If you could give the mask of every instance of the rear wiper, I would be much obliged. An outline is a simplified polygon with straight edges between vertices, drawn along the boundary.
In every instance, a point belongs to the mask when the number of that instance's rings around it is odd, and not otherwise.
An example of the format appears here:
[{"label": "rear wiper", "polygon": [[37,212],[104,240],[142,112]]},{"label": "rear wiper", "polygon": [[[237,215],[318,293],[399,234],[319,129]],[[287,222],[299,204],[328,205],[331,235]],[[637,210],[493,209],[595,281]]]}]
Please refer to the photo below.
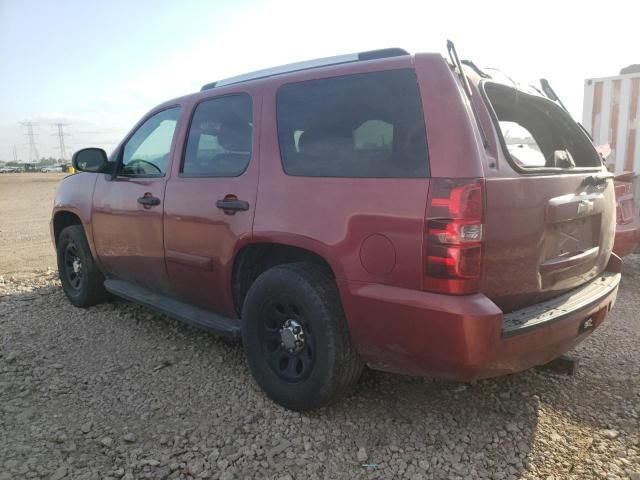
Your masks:
[{"label": "rear wiper", "polygon": [[[558,103],[569,115],[571,115],[568,110],[557,95],[546,79],[542,78],[540,82],[545,95],[551,100]],[[581,123],[576,121],[577,124],[593,143],[593,138],[591,134],[584,127]]]},{"label": "rear wiper", "polygon": [[540,82],[542,89],[547,97],[553,101],[557,102],[564,110],[568,112],[568,110],[559,98],[549,83],[547,79],[541,78]]}]

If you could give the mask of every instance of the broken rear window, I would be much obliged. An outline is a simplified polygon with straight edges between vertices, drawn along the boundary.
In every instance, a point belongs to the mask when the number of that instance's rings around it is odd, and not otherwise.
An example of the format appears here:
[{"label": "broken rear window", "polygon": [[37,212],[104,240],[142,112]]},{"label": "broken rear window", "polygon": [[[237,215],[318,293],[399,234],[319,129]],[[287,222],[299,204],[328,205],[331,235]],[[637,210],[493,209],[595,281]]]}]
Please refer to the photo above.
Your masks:
[{"label": "broken rear window", "polygon": [[511,87],[487,82],[484,87],[485,92],[497,119],[501,139],[506,155],[516,167],[524,169],[560,169],[564,171],[576,168],[591,168],[601,166],[600,158],[586,135],[568,113],[549,100],[535,95],[528,94]]}]

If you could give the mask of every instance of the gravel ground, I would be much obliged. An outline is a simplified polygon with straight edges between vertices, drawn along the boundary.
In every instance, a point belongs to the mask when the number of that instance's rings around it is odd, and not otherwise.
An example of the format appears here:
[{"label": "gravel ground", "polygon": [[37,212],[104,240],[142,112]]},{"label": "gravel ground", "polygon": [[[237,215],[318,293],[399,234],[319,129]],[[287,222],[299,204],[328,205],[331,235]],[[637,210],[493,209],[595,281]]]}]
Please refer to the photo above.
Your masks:
[{"label": "gravel ground", "polygon": [[353,396],[335,405],[309,414],[291,413],[271,403],[256,386],[244,363],[241,346],[189,328],[144,308],[116,300],[84,311],[68,303],[52,270],[54,259],[47,228],[53,188],[60,177],[34,174],[15,186],[0,185],[0,480],[32,478],[63,479],[211,478],[216,479],[398,478],[423,479],[477,478],[516,479],[640,478],[640,334],[638,330],[640,303],[640,255],[629,256],[617,304],[604,326],[572,353],[581,363],[573,378],[539,370],[466,385],[368,371]]},{"label": "gravel ground", "polygon": [[0,479],[30,478],[75,479],[140,478],[495,478],[561,479],[570,478],[640,478],[640,355],[637,311],[640,304],[640,256],[630,257],[617,304],[605,325],[574,352],[581,364],[574,378],[539,370],[468,385],[368,372],[353,396],[338,404],[310,414],[291,413],[273,404],[257,388],[246,368],[240,346],[184,326],[144,308],[116,300],[84,311],[66,301],[53,271],[0,278]]}]

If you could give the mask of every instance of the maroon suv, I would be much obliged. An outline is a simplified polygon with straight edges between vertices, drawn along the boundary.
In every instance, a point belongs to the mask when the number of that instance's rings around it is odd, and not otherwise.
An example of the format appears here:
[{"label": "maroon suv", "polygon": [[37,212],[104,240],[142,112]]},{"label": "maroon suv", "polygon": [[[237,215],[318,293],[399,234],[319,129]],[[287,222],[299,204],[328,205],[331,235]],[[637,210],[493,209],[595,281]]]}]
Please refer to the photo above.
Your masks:
[{"label": "maroon suv", "polygon": [[410,54],[397,48],[311,61],[257,72],[205,85],[202,91],[163,103],[144,116],[109,157],[96,147],[76,152],[73,165],[82,173],[65,178],[57,192],[51,225],[63,289],[73,304],[84,307],[103,301],[109,293],[137,302],[218,334],[241,337],[249,366],[258,383],[273,400],[291,409],[313,409],[342,394],[356,383],[365,365],[393,372],[465,380],[502,375],[546,363],[578,344],[601,323],[616,299],[621,259],[611,254],[617,217],[613,182],[586,134],[558,104],[541,94],[496,80],[470,64],[463,66],[451,48],[451,64],[439,54]]}]

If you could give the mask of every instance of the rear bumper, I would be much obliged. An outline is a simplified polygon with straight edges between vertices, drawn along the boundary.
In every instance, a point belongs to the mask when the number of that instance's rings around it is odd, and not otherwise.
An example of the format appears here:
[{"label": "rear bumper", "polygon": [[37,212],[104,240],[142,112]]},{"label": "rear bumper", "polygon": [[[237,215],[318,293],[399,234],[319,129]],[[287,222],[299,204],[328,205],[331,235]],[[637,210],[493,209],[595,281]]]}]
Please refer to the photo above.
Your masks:
[{"label": "rear bumper", "polygon": [[615,240],[613,250],[618,256],[622,257],[634,252],[640,241],[640,217],[635,217],[630,223],[622,225],[617,225],[616,228]]},{"label": "rear bumper", "polygon": [[549,362],[577,345],[601,324],[615,301],[620,277],[619,273],[605,272],[603,276],[563,296],[530,308],[504,315],[494,303],[482,294],[456,297],[387,286],[340,281],[339,285],[353,340],[357,350],[372,368],[404,374],[437,377],[463,381],[497,376],[520,371]]}]

